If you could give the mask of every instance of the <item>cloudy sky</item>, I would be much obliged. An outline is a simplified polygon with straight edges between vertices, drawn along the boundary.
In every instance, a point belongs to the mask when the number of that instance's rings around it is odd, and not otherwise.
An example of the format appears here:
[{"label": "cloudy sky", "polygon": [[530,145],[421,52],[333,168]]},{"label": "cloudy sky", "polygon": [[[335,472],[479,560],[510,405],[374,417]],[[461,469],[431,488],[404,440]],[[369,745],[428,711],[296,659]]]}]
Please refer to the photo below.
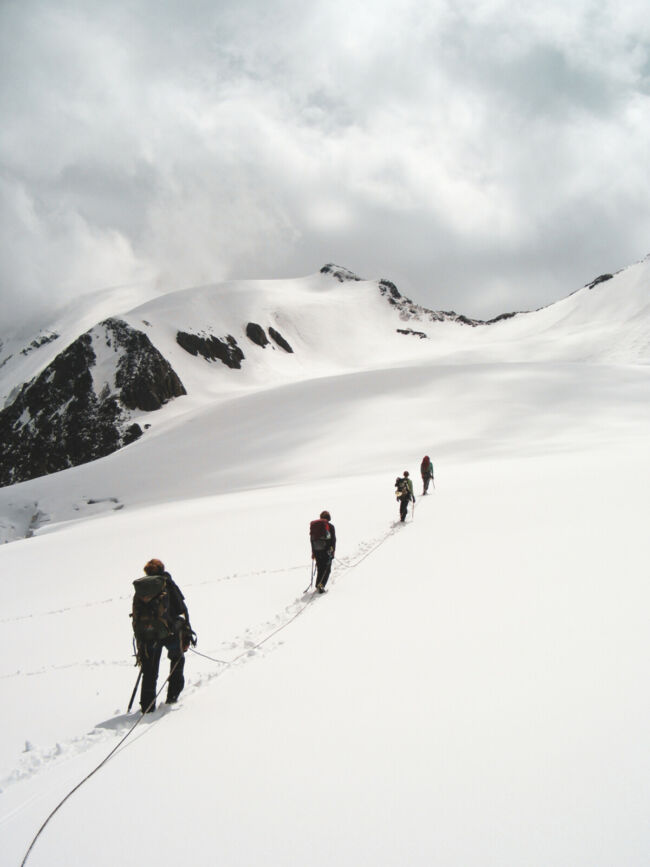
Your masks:
[{"label": "cloudy sky", "polygon": [[153,280],[162,291],[231,278],[301,276],[332,260],[365,277],[387,277],[421,304],[478,316],[541,306],[566,295],[599,274],[626,266],[650,253],[650,17],[646,0],[522,0],[366,0],[0,0],[0,293],[5,317],[107,286]]}]

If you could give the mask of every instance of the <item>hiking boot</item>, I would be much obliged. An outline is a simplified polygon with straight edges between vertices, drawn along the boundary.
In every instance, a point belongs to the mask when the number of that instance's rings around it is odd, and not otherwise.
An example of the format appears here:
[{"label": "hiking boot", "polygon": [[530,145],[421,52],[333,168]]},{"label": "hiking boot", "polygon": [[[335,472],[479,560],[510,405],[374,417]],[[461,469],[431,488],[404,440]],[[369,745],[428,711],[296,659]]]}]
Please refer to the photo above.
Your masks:
[{"label": "hiking boot", "polygon": [[174,704],[178,702],[178,696],[168,696],[166,700],[166,704]]},{"label": "hiking boot", "polygon": [[147,709],[147,707],[141,707],[141,711],[143,714],[148,713],[153,713],[156,709],[155,702],[152,706]]}]

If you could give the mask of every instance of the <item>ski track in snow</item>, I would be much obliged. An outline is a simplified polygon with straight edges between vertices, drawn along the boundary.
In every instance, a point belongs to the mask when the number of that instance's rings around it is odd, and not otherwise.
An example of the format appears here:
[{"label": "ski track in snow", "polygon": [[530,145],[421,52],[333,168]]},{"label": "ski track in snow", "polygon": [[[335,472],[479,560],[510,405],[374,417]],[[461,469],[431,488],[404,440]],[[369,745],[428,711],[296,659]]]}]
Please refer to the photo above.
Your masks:
[{"label": "ski track in snow", "polygon": [[[280,639],[270,641],[306,610],[316,597],[310,586],[275,616],[245,630],[230,640],[221,643],[217,649],[204,653],[196,651],[194,655],[220,666],[215,670],[201,672],[188,678],[184,691],[184,700],[231,669],[267,655],[285,643]],[[125,736],[139,718],[139,711],[128,714],[116,712],[116,716],[96,724],[90,731],[49,747],[36,747],[27,740],[19,765],[0,781],[0,794],[9,786],[30,778],[49,767],[54,762],[72,758],[101,744]],[[399,520],[391,523],[387,531],[359,544],[353,555],[335,559],[329,584],[333,586],[345,575],[373,553],[404,526]],[[22,676],[38,676],[52,671],[74,668],[112,666],[131,667],[132,663],[125,660],[93,661],[51,666],[28,672],[19,671],[1,676],[0,680]],[[283,569],[254,571],[247,573],[234,573],[186,585],[195,586],[217,583],[267,574],[275,574],[305,569],[303,564]],[[53,616],[77,609],[91,607],[132,598],[129,596],[119,596],[113,598],[57,610],[0,621],[9,622],[41,616]],[[171,709],[163,703],[143,721],[147,726],[157,722]],[[231,659],[212,658],[228,652],[234,654]]]}]

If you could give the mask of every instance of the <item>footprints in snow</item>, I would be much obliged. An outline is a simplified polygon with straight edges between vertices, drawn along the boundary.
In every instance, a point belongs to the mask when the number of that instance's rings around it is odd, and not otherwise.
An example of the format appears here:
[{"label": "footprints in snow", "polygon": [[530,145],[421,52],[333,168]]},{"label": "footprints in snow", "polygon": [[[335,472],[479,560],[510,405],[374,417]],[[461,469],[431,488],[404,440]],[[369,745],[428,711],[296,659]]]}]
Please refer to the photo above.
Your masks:
[{"label": "footprints in snow", "polygon": [[[183,695],[187,697],[232,667],[266,655],[285,643],[279,638],[273,641],[273,637],[304,611],[314,597],[309,593],[298,597],[273,618],[246,629],[244,633],[227,642],[221,644],[215,655],[236,651],[233,658],[215,668],[213,661],[209,672],[198,671],[194,677],[189,677]],[[11,785],[32,776],[54,761],[64,758],[71,758],[105,741],[124,736],[138,718],[138,713],[125,714],[116,709],[114,717],[99,723],[90,731],[65,743],[57,742],[52,748],[38,748],[26,739],[19,767],[13,770],[0,784],[0,794],[6,785]],[[398,521],[385,533],[359,545],[354,555],[336,559],[331,580],[333,585],[341,573],[353,568],[369,555],[395,532],[400,525]],[[32,672],[17,672],[3,677],[32,676],[81,665],[87,666],[120,665],[132,667],[131,661],[87,661],[64,666],[51,666]],[[162,704],[153,714],[148,715],[142,724],[151,724],[171,710],[167,705]],[[198,583],[211,583],[215,581],[226,581],[248,576],[235,573]],[[77,607],[86,607],[116,601],[111,599]],[[63,609],[46,613],[53,615],[72,609]],[[291,571],[304,569],[304,565],[290,567]],[[261,575],[265,571],[259,571],[248,575]],[[131,597],[115,597],[122,600]],[[290,571],[285,569],[274,572]]]}]

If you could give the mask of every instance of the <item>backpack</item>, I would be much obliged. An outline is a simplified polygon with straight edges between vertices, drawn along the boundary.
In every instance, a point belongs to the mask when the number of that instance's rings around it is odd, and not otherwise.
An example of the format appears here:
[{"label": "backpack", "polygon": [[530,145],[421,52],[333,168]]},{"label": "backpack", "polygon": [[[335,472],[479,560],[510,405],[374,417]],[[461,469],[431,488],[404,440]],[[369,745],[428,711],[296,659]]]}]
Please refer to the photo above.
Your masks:
[{"label": "backpack", "polygon": [[432,475],[432,465],[429,457],[425,456],[422,461],[420,468],[421,474],[423,476]]},{"label": "backpack", "polygon": [[133,581],[135,593],[133,598],[132,623],[135,636],[138,642],[151,642],[164,640],[170,636],[171,632],[170,626],[171,620],[166,577],[159,575],[141,577]]},{"label": "backpack", "polygon": [[310,538],[313,551],[323,551],[330,547],[331,535],[329,523],[324,519],[317,519],[310,522]]},{"label": "backpack", "polygon": [[400,498],[404,496],[410,496],[410,490],[407,479],[402,477],[396,479],[395,485],[396,489],[396,497]]}]

